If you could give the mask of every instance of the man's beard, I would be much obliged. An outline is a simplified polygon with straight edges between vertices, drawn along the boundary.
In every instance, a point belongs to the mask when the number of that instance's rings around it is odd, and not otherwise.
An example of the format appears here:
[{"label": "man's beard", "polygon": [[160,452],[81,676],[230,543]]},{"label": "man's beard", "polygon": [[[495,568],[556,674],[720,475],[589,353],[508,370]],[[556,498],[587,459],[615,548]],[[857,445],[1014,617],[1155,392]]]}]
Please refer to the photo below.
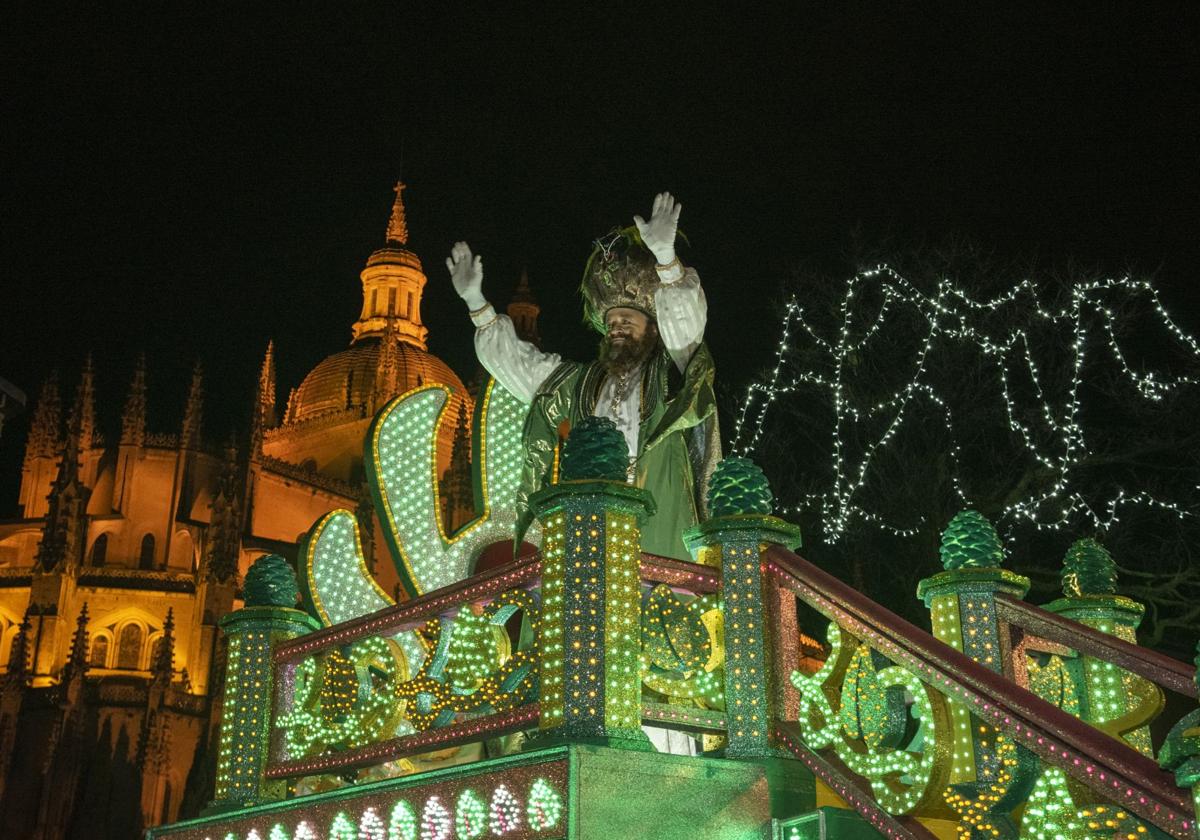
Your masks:
[{"label": "man's beard", "polygon": [[628,339],[614,344],[607,334],[601,341],[599,359],[609,374],[624,374],[639,367],[646,362],[657,349],[659,344],[659,337],[656,330],[647,329],[639,339]]}]

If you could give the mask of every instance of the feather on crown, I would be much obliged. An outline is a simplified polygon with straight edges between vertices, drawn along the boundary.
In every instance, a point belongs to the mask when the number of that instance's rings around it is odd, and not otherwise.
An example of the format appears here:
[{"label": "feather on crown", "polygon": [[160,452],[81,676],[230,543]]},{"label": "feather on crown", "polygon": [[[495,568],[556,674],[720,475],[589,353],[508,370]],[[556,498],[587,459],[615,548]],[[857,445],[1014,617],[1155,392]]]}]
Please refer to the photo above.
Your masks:
[{"label": "feather on crown", "polygon": [[[580,289],[584,304],[584,320],[602,335],[606,333],[605,316],[613,308],[634,308],[656,320],[655,295],[660,283],[656,269],[657,260],[645,245],[636,227],[617,228],[594,241],[592,252],[586,265]],[[676,238],[686,243],[686,239],[680,231]]]}]

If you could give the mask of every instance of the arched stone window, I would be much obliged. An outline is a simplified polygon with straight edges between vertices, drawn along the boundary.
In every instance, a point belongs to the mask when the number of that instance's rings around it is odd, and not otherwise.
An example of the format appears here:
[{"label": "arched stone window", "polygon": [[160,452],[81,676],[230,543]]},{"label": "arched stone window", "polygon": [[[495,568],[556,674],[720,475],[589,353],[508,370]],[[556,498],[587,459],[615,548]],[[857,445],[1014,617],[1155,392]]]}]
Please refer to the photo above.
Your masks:
[{"label": "arched stone window", "polygon": [[155,537],[151,534],[147,533],[142,539],[141,544],[139,562],[139,568],[145,570],[151,570],[155,568]]},{"label": "arched stone window", "polygon": [[97,634],[92,637],[88,660],[91,667],[103,668],[107,667],[109,647],[110,643],[107,635]]},{"label": "arched stone window", "polygon": [[120,669],[139,670],[142,649],[143,633],[141,627],[136,624],[130,623],[121,629],[118,641],[116,668]]},{"label": "arched stone window", "polygon": [[92,546],[90,558],[90,565],[97,567],[105,566],[106,560],[108,536],[106,533],[98,536]]}]

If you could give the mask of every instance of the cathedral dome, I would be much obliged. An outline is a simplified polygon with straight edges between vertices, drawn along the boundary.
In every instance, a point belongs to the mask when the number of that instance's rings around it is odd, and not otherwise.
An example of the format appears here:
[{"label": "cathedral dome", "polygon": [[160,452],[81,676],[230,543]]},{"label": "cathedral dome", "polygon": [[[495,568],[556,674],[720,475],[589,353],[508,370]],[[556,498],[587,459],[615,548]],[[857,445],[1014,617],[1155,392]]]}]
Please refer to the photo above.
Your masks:
[{"label": "cathedral dome", "polygon": [[[267,424],[262,436],[263,455],[356,485],[362,481],[363,439],[370,421],[392,398],[422,386],[438,384],[448,387],[452,394],[446,417],[437,434],[438,474],[448,466],[459,422],[470,424],[472,400],[460,379],[447,364],[427,351],[427,330],[420,316],[421,296],[427,281],[419,258],[408,246],[404,204],[402,198],[403,184],[399,182],[384,245],[370,255],[361,274],[363,304],[358,320],[352,325],[351,346],[324,359],[312,369],[290,396],[282,425]],[[268,374],[260,386],[261,392],[274,393],[273,379]],[[273,416],[273,402],[262,416]]]},{"label": "cathedral dome", "polygon": [[418,256],[406,247],[389,244],[388,246],[378,249],[371,254],[367,261],[366,266],[373,266],[382,264],[408,267],[417,271],[423,271],[422,265]]},{"label": "cathedral dome", "polygon": [[[367,338],[321,361],[305,378],[290,400],[287,422],[297,423],[326,413],[368,407],[376,394],[382,339]],[[455,393],[455,408],[461,407],[465,401],[466,389],[452,369],[437,357],[411,344],[402,341],[395,343],[395,382],[387,384],[385,400],[425,384],[438,383],[446,385]]]}]

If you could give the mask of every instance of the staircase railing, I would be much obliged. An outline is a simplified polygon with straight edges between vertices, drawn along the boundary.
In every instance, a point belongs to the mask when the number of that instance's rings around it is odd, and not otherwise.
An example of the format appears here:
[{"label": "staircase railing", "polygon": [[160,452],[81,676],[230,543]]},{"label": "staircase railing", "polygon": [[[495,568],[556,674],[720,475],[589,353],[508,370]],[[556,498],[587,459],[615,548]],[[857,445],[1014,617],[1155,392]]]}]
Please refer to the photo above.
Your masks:
[{"label": "staircase railing", "polygon": [[[1001,831],[1013,807],[1024,800],[1048,767],[1068,776],[1070,791],[1087,790],[1098,804],[1071,816],[1115,824],[1131,813],[1172,837],[1191,838],[1195,819],[1191,797],[1151,758],[1013,682],[999,669],[990,668],[895,615],[843,582],[781,546],[773,545],[764,552],[764,568],[787,590],[830,620],[835,651],[824,684],[805,687],[841,696],[830,706],[854,737],[845,742],[867,753],[874,749],[880,760],[866,781],[843,761],[855,752],[812,743],[801,723],[782,723],[776,728],[782,742],[836,787],[878,827],[895,836],[923,836],[912,823],[894,820],[896,812],[935,818],[956,815],[975,831],[982,825]],[[1184,678],[1188,666],[1107,637],[1076,622],[1026,606],[1010,596],[997,595],[1004,615],[1094,656],[1112,657],[1121,667],[1194,697],[1196,685]],[[881,803],[880,790],[903,784],[883,768],[888,750],[918,753],[928,748],[944,751],[924,771],[927,784],[896,809]],[[911,721],[897,721],[916,680],[928,691],[916,700],[929,719],[920,730],[925,742],[913,745]],[[967,728],[972,737],[943,733],[953,704],[970,712],[955,728]],[[883,674],[892,662],[912,678],[906,687],[897,673]],[[850,651],[840,635],[860,643]],[[976,773],[962,772],[973,763]]]}]

